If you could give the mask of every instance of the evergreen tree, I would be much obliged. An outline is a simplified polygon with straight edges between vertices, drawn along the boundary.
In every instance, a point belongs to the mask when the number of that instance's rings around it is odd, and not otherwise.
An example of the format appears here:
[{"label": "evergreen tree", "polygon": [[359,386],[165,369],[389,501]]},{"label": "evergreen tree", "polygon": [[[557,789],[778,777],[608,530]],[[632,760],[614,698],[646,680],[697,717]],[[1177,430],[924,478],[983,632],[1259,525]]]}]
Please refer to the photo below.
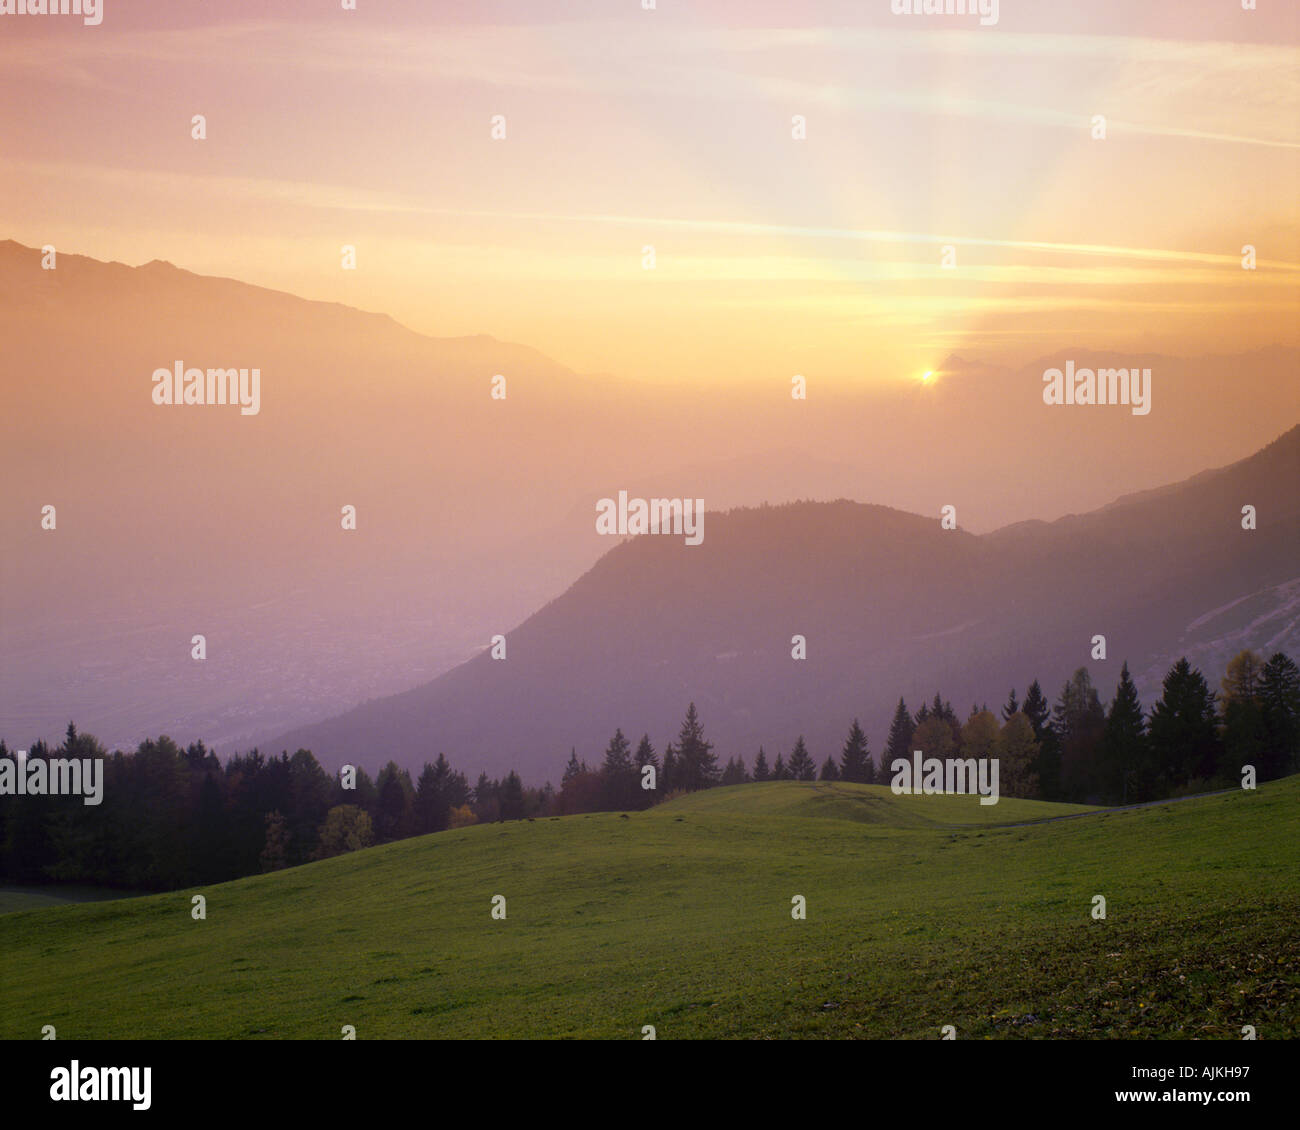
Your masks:
[{"label": "evergreen tree", "polygon": [[960,747],[961,733],[961,724],[951,703],[942,699],[940,694],[936,692],[929,716],[942,720],[948,724],[952,735],[954,751]]},{"label": "evergreen tree", "polygon": [[725,786],[743,784],[745,780],[745,770],[742,762],[738,762],[736,758],[732,757],[728,761],[721,777],[721,784]]},{"label": "evergreen tree", "polygon": [[1020,709],[1015,689],[1011,688],[1008,699],[1001,712],[1004,723],[1009,720],[1012,715],[1018,713]]},{"label": "evergreen tree", "polygon": [[[425,762],[416,783],[416,793],[414,803],[414,815],[417,834],[428,834],[439,830],[438,821],[440,802],[437,772],[433,764]],[[335,827],[331,826],[331,836],[335,831]],[[339,854],[336,850],[329,854]],[[341,818],[336,818],[336,825]]]},{"label": "evergreen tree", "polygon": [[579,762],[576,755],[576,747],[571,747],[571,755],[563,772],[562,779],[562,786],[578,775],[582,771],[582,767]]},{"label": "evergreen tree", "polygon": [[1268,779],[1278,774],[1268,771],[1263,708],[1261,695],[1264,658],[1248,649],[1240,652],[1231,660],[1221,686],[1219,704],[1222,721],[1222,736],[1224,759],[1219,775],[1223,784],[1232,781],[1244,765],[1254,765],[1258,779]]},{"label": "evergreen tree", "polygon": [[780,781],[790,779],[790,774],[779,751],[773,768],[772,779]]},{"label": "evergreen tree", "polygon": [[855,717],[841,754],[841,765],[839,775],[846,781],[858,783],[872,783],[874,776],[871,758],[865,734],[858,721]]},{"label": "evergreen tree", "polygon": [[618,727],[606,750],[602,770],[602,806],[608,811],[626,811],[636,807],[638,786],[637,772],[634,766],[630,744]]},{"label": "evergreen tree", "polygon": [[1300,770],[1300,668],[1287,654],[1277,651],[1263,667],[1259,692],[1264,751],[1261,778],[1270,779]]},{"label": "evergreen tree", "polygon": [[[635,760],[637,808],[646,808],[651,805],[661,786],[661,766],[647,733],[641,740],[636,751]],[[645,778],[644,770],[647,765],[654,768],[654,789],[642,788],[642,782]]]},{"label": "evergreen tree", "polygon": [[905,704],[904,699],[900,697],[890,729],[885,750],[882,755],[877,778],[878,783],[887,784],[891,778],[893,762],[900,759],[911,762],[912,754],[912,743],[915,727]]},{"label": "evergreen tree", "polygon": [[511,770],[500,784],[499,801],[500,820],[521,820],[524,815],[524,793],[521,779],[515,771]]},{"label": "evergreen tree", "polygon": [[1062,749],[1062,740],[1055,723],[1049,720],[1042,727],[1038,741],[1039,745],[1039,754],[1035,772],[1039,780],[1040,795],[1043,800],[1058,801],[1064,799],[1061,781]]},{"label": "evergreen tree", "polygon": [[381,772],[377,782],[379,796],[378,817],[375,830],[379,842],[387,842],[411,836],[414,830],[414,789],[407,771],[390,759]]},{"label": "evergreen tree", "polygon": [[678,738],[678,751],[681,781],[679,787],[692,791],[711,787],[717,783],[719,774],[711,743],[705,740],[695,705],[691,701]]},{"label": "evergreen tree", "polygon": [[1099,755],[1101,738],[1105,724],[1105,712],[1087,669],[1081,666],[1064,686],[1053,712],[1053,723],[1060,742],[1060,791],[1069,800],[1082,801],[1100,799],[1100,778]]},{"label": "evergreen tree", "polygon": [[672,743],[670,741],[666,747],[664,756],[661,789],[663,795],[667,795],[680,787],[678,782],[679,776],[679,770],[678,759]]},{"label": "evergreen tree", "polygon": [[829,755],[820,770],[819,779],[825,781],[834,781],[840,779],[840,773],[835,759],[833,755]]},{"label": "evergreen tree", "polygon": [[788,771],[790,778],[794,780],[807,781],[815,780],[817,771],[816,766],[805,746],[803,736],[800,734],[788,765]]},{"label": "evergreen tree", "polygon": [[1021,709],[1033,728],[1035,739],[1041,742],[1051,714],[1049,705],[1042,691],[1038,680],[1034,679],[1027,692],[1023,705]]},{"label": "evergreen tree", "polygon": [[1122,668],[1121,679],[1106,719],[1101,744],[1101,788],[1103,797],[1110,803],[1126,803],[1152,799],[1155,783],[1147,748],[1145,720],[1136,687],[1125,662]]},{"label": "evergreen tree", "polygon": [[760,782],[769,780],[771,776],[763,748],[761,746],[755,761],[753,773],[753,781]]},{"label": "evergreen tree", "polygon": [[1165,782],[1165,796],[1190,784],[1214,780],[1220,764],[1221,745],[1218,733],[1214,695],[1199,670],[1193,669],[1184,656],[1171,668],[1164,681],[1162,697],[1152,709],[1148,731],[1151,752],[1156,767]]}]

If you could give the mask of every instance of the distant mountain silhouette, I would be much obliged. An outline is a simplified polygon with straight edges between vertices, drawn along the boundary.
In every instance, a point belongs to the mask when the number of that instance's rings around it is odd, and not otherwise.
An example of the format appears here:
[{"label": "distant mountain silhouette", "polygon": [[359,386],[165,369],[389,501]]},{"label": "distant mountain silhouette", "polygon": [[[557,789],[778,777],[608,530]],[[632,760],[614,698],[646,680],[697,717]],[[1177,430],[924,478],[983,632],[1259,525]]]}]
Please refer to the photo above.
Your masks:
[{"label": "distant mountain silhouette", "polygon": [[[1023,523],[983,536],[941,529],[939,520],[847,501],[793,504],[708,515],[704,545],[687,548],[680,537],[644,536],[618,544],[562,596],[507,634],[507,659],[482,654],[430,683],[280,736],[271,749],[309,747],[331,768],[347,760],[372,766],[391,757],[411,767],[443,750],[459,764],[556,780],[571,746],[593,764],[616,727],[633,736],[648,731],[661,751],[692,699],[722,758],[741,753],[750,762],[762,742],[770,759],[804,734],[816,761],[839,749],[853,716],[861,717],[878,754],[900,693],[914,710],[939,689],[964,716],[973,700],[999,705],[1013,685],[1021,696],[1035,676],[1052,699],[1074,668],[1086,665],[1107,699],[1127,658],[1151,704],[1167,665],[1186,649],[1213,660],[1204,673],[1216,688],[1229,652],[1248,645],[1295,650],[1300,637],[1300,426],[1235,465],[1089,513],[1049,523]],[[1220,624],[1220,638],[1196,634],[1197,620],[1247,597],[1249,621]],[[1090,660],[1093,635],[1106,636],[1107,661]],[[806,636],[808,659],[791,659],[791,636]],[[1256,506],[1258,530],[1241,529],[1242,506]]]},{"label": "distant mountain silhouette", "polygon": [[[59,250],[57,270],[42,270],[40,249],[0,240],[0,736],[20,749],[39,737],[58,742],[69,719],[113,747],[165,732],[185,743],[200,738],[224,752],[447,673],[561,593],[610,547],[594,530],[594,501],[623,489],[642,496],[705,497],[709,515],[703,558],[730,539],[727,508],[841,497],[887,504],[929,517],[951,502],[966,529],[984,532],[1019,518],[1051,518],[1238,459],[1299,416],[1295,380],[1300,351],[1276,346],[1233,357],[1143,359],[1156,371],[1154,411],[1140,419],[1123,410],[1045,408],[1038,363],[1015,371],[965,352],[926,389],[896,373],[836,384],[809,374],[809,400],[792,401],[789,373],[757,373],[745,387],[714,387],[707,374],[665,374],[664,386],[577,374],[529,347],[484,336],[427,337],[381,315],[154,262],[136,268]],[[198,367],[259,367],[261,411],[252,417],[226,406],[164,407],[151,403],[151,372],[179,361]],[[810,637],[809,671],[830,654],[807,627]],[[57,533],[40,529],[41,507],[57,505]],[[342,505],[357,506],[357,531],[340,530]],[[1076,357],[1127,365],[1123,356],[1078,349]],[[508,400],[490,399],[492,375],[507,377]],[[206,635],[207,660],[190,660],[192,635]],[[1244,603],[1196,631],[1217,630],[1248,606]],[[669,719],[648,716],[642,725],[661,734]]]}]

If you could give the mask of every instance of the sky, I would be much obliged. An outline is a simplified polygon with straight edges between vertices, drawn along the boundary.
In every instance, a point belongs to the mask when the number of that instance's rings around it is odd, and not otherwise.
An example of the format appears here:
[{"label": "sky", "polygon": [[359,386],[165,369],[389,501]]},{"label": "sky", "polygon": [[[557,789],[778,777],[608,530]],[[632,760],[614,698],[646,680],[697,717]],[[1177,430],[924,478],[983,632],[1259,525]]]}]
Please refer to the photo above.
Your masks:
[{"label": "sky", "polygon": [[[1233,0],[1077,3],[1004,0],[992,27],[972,15],[893,15],[888,0],[845,3],[572,2],[406,3],[152,3],[105,0],[102,23],[91,27],[75,16],[0,15],[0,237],[138,265],[153,260],[390,314],[415,330],[437,336],[489,335],[534,346],[574,370],[670,385],[724,387],[802,374],[834,384],[873,386],[939,374],[949,356],[1018,365],[1071,344],[1188,355],[1300,343],[1300,246],[1294,204],[1300,193],[1300,7],[1265,0],[1252,12]],[[1256,247],[1256,270],[1241,269],[1244,245]],[[192,115],[205,115],[206,139],[192,138]],[[342,268],[343,246],[356,247],[356,270]]]}]

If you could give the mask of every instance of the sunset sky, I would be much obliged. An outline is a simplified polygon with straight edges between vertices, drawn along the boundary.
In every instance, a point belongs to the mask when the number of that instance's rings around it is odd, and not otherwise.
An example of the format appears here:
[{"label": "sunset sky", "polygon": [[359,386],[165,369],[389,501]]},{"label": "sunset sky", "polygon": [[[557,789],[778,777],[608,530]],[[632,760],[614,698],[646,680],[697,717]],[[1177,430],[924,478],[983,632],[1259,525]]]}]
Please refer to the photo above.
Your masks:
[{"label": "sunset sky", "polygon": [[[163,258],[181,267],[389,313],[411,328],[437,336],[485,334],[533,345],[573,369],[693,386],[801,373],[843,383],[915,379],[951,354],[1016,364],[1071,344],[1189,354],[1298,343],[1300,247],[1295,220],[1300,132],[1297,6],[1265,0],[1252,12],[1233,0],[1002,4],[996,27],[965,16],[893,16],[887,0],[866,3],[640,2],[358,3],[153,3],[108,0],[98,28],[72,17],[0,16],[0,238],[135,264]],[[356,245],[358,270],[341,270],[341,245]],[[1258,270],[1241,270],[1241,247],[1257,246]],[[208,140],[191,139],[192,115],[206,115]],[[1107,139],[1091,138],[1093,114],[1106,115]],[[956,247],[956,269],[940,268],[942,245]],[[506,139],[489,136],[494,114],[506,115]],[[807,140],[792,139],[792,116],[806,117]],[[656,269],[642,269],[645,244],[656,248]]]}]

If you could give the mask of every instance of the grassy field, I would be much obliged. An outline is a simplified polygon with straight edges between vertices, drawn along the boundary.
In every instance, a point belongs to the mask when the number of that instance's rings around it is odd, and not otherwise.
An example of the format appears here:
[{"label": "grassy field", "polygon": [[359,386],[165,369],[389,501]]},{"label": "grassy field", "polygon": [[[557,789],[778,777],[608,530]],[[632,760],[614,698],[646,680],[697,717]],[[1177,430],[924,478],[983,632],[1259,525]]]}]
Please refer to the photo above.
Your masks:
[{"label": "grassy field", "polygon": [[142,892],[127,892],[95,887],[58,885],[49,887],[0,887],[0,915],[18,911],[65,905],[71,903],[108,900],[134,896]]},{"label": "grassy field", "polygon": [[[339,1038],[342,1025],[355,1025],[357,1038],[582,1037],[637,1039],[647,1024],[662,1038],[872,1037],[933,1039],[950,1023],[960,1038],[1238,1038],[1247,1023],[1264,1039],[1300,1037],[1300,777],[1258,789],[1135,811],[1111,812],[1012,800],[981,807],[974,797],[894,797],[886,788],[824,783],[772,783],[713,790],[628,816],[604,814],[472,827],[377,848],[299,868],[206,888],[207,921],[191,919],[192,891],[0,915],[0,1037],[37,1039],[43,1024],[55,1024],[59,1038]],[[506,897],[506,920],[490,917],[493,895]],[[1090,917],[1095,894],[1106,897],[1106,920]],[[806,898],[807,920],[790,916],[794,895]],[[1078,818],[1028,824],[1075,811]]]}]

